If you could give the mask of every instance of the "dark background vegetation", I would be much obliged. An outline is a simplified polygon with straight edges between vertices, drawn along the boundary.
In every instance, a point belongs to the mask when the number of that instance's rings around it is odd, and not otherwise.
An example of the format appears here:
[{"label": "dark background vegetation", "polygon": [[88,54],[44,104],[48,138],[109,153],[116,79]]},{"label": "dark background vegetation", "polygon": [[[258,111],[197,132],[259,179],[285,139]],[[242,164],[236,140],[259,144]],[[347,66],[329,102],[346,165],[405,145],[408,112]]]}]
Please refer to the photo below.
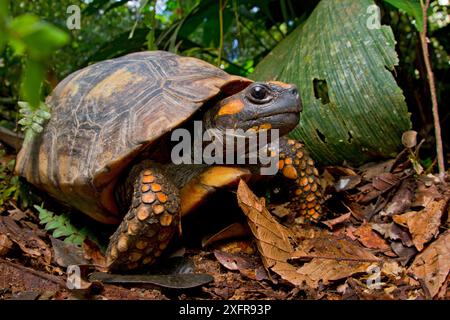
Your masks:
[{"label": "dark background vegetation", "polygon": [[[306,20],[317,4],[317,0],[296,1],[292,0],[171,0],[160,1],[148,0],[82,0],[26,0],[28,1],[9,1],[9,16],[13,18],[25,14],[32,14],[64,31],[70,38],[65,45],[40,60],[46,67],[44,84],[41,96],[41,101],[60,80],[72,72],[94,62],[123,55],[130,52],[152,49],[170,50],[185,55],[198,57],[219,66],[230,73],[248,76],[261,59],[294,29]],[[430,160],[434,158],[434,141],[429,89],[420,45],[419,36],[413,17],[388,3],[397,1],[377,1],[382,10],[382,22],[391,26],[395,34],[400,63],[393,74],[403,91],[412,116],[413,126],[427,142]],[[431,3],[429,33],[432,63],[435,73],[445,148],[448,154],[449,101],[450,83],[449,74],[449,7],[440,5],[437,0]],[[18,129],[19,116],[17,101],[24,100],[23,93],[20,89],[21,81],[26,65],[27,54],[18,54],[14,46],[5,46],[0,53],[0,125],[12,129]],[[74,3],[81,8],[81,30],[68,30],[66,26],[67,8]]]}]

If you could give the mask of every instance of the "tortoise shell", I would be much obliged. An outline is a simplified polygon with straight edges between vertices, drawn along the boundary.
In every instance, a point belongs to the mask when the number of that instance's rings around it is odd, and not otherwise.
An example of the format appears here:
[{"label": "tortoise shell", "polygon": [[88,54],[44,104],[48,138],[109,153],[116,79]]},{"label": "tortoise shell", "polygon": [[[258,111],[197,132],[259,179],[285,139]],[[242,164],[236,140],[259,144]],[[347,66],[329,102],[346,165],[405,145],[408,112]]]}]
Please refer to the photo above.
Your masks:
[{"label": "tortoise shell", "polygon": [[115,183],[120,174],[137,156],[161,137],[189,119],[204,103],[222,92],[231,95],[245,88],[251,81],[241,77],[230,75],[222,70],[196,58],[182,57],[172,53],[160,51],[135,53],[94,64],[71,74],[58,84],[46,101],[51,108],[51,119],[46,125],[42,133],[25,142],[17,157],[16,172],[34,185],[46,191],[58,199],[104,223],[119,223],[118,211],[113,200],[113,191]]}]

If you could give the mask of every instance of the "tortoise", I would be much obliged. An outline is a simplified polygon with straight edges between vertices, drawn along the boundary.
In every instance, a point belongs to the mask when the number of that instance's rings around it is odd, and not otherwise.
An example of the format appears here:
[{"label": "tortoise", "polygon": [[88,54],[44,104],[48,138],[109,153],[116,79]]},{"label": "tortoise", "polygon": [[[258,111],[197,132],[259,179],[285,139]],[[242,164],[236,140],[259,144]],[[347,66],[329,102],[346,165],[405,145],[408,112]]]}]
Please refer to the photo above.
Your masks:
[{"label": "tortoise", "polygon": [[30,183],[43,190],[58,200],[102,223],[119,225],[111,237],[106,254],[109,270],[132,270],[155,262],[180,227],[180,219],[196,208],[218,189],[235,187],[241,178],[248,180],[258,175],[254,165],[174,164],[171,160],[172,134],[176,128],[191,128],[192,122],[201,121],[204,128],[214,128],[220,133],[230,128],[248,131],[272,131],[277,128],[280,134],[278,171],[283,177],[298,211],[314,220],[321,215],[321,192],[314,163],[301,143],[285,137],[298,124],[302,106],[296,86],[276,81],[268,82],[254,82],[243,77],[232,75],[202,60],[162,51],[136,52],[117,58],[99,62],[72,73],[59,83],[45,101],[51,108],[51,116],[42,133],[25,141],[17,157],[16,172]]}]

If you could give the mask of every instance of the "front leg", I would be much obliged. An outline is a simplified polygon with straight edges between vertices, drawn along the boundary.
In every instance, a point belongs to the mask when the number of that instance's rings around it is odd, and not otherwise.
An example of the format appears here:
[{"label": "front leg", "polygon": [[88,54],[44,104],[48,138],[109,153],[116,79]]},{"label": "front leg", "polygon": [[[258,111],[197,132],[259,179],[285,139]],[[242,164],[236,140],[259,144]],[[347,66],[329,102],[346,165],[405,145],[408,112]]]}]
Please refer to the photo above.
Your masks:
[{"label": "front leg", "polygon": [[111,236],[109,245],[106,253],[109,270],[128,270],[135,269],[143,265],[150,265],[159,257],[168,244],[174,234],[178,230],[180,219],[180,204],[179,191],[175,186],[166,176],[165,172],[158,166],[150,161],[143,161],[133,167],[125,181],[116,189],[116,195],[119,205],[127,212],[115,233]]},{"label": "front leg", "polygon": [[278,163],[279,172],[288,182],[289,193],[291,202],[291,207],[302,215],[313,221],[318,221],[322,213],[321,203],[323,195],[319,181],[319,176],[313,160],[306,151],[303,144],[295,140],[283,137],[280,138],[279,155],[279,165]]}]

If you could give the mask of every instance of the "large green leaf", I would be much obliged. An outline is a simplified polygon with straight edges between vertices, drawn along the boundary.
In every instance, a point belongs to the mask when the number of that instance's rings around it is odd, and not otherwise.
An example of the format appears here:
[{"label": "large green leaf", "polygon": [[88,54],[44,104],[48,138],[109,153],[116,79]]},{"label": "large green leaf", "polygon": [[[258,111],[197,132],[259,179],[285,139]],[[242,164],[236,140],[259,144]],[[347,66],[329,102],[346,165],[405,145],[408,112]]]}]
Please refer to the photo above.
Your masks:
[{"label": "large green leaf", "polygon": [[314,158],[323,164],[340,163],[344,161],[355,164],[359,164],[371,159],[394,156],[401,146],[401,134],[411,126],[404,97],[391,72],[398,63],[398,58],[394,48],[395,41],[391,28],[386,26],[376,29],[368,29],[369,7],[375,4],[371,0],[322,0],[305,23],[297,28],[270,53],[256,68],[251,77],[256,80],[279,80],[296,84],[299,88],[304,108],[299,126],[291,133],[293,137],[304,141]]},{"label": "large green leaf", "polygon": [[417,27],[418,31],[422,31],[423,29],[423,13],[421,5],[420,0],[383,0],[386,2],[390,4],[395,7],[404,11],[415,19],[416,29]]}]

